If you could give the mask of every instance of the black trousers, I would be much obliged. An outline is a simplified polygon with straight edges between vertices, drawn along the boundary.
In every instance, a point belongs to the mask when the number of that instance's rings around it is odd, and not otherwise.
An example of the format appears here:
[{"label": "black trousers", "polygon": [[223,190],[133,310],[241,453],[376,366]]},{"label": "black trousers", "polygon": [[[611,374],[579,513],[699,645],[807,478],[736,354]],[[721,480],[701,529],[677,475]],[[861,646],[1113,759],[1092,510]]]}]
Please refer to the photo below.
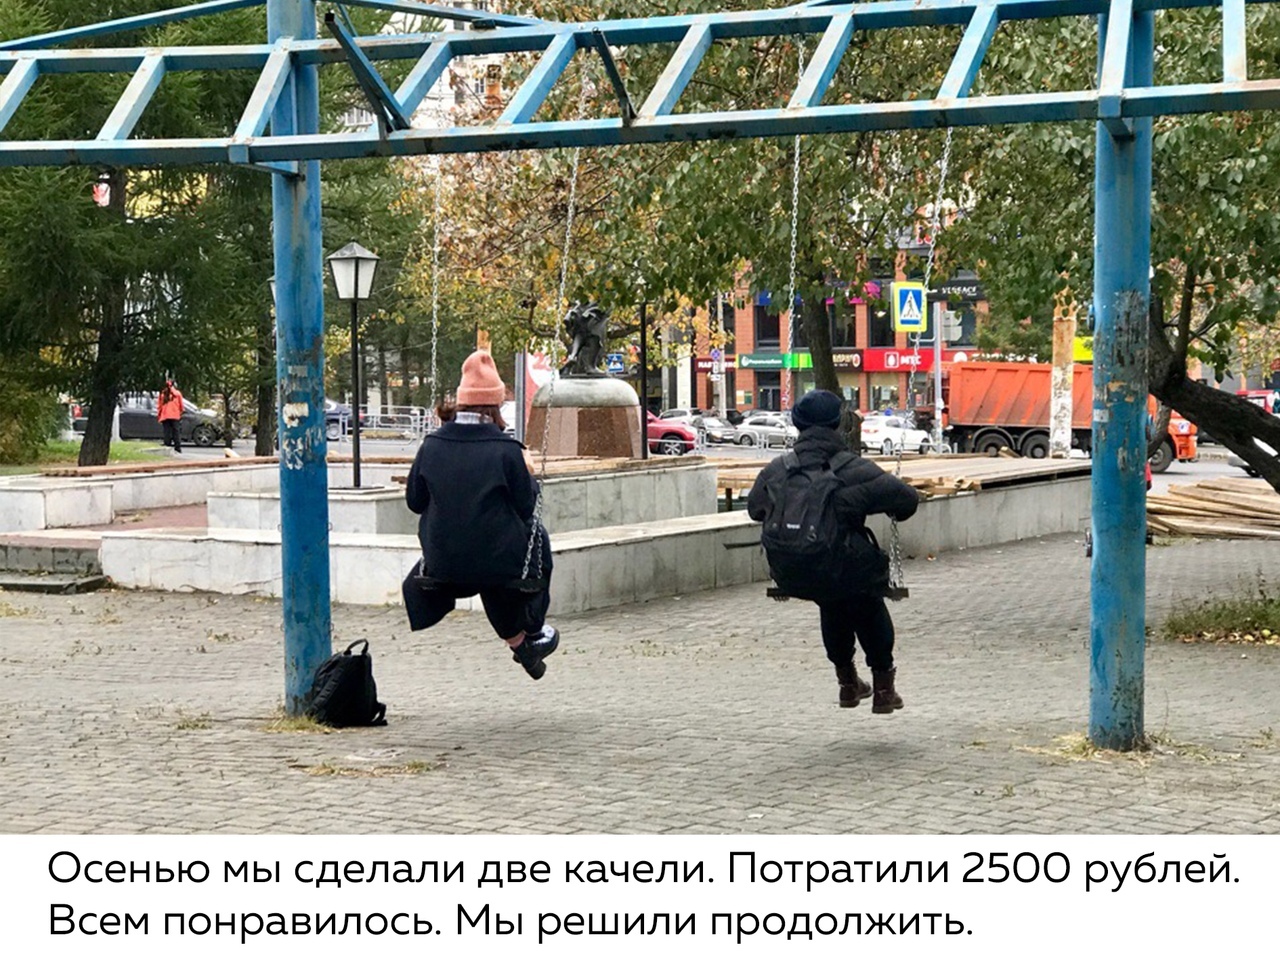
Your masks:
[{"label": "black trousers", "polygon": [[416,566],[402,583],[402,593],[411,629],[417,631],[434,626],[455,608],[457,599],[479,595],[488,621],[501,639],[510,639],[523,632],[534,636],[542,630],[550,602],[550,586],[553,563],[549,536],[543,535],[541,545],[543,581],[541,591],[529,592],[499,585],[450,582],[423,581]]},{"label": "black trousers", "polygon": [[857,642],[861,644],[869,668],[875,673],[893,669],[894,626],[883,597],[871,595],[854,595],[838,603],[819,603],[822,640],[829,660],[838,667],[853,662]]},{"label": "black trousers", "polygon": [[176,452],[181,452],[180,421],[172,419],[161,421],[163,433],[163,444],[169,446],[173,446]]},{"label": "black trousers", "polygon": [[412,631],[433,627],[455,608],[457,599],[479,595],[487,618],[497,635],[504,640],[511,639],[523,632],[532,635],[542,631],[549,605],[549,582],[546,588],[535,594],[504,587],[467,584],[450,584],[436,588],[424,588],[415,583],[412,575],[402,588]]}]

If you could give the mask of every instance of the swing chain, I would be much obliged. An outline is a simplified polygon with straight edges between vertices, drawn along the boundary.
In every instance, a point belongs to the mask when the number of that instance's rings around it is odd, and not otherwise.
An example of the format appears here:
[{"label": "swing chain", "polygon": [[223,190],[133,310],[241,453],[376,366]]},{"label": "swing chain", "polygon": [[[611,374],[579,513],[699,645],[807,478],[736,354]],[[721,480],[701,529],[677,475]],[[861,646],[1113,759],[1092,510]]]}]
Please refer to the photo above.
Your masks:
[{"label": "swing chain", "polygon": [[[792,351],[796,318],[796,272],[798,229],[798,210],[801,166],[801,137],[798,133],[794,138],[792,180],[789,274],[788,318],[786,352],[788,356]],[[789,409],[791,372],[785,371],[782,377],[782,386],[781,409]],[[798,42],[798,75],[802,80],[804,71],[804,47],[802,37]]]},{"label": "swing chain", "polygon": [[[938,234],[941,228],[941,212],[950,160],[954,128],[948,126],[940,166],[938,186],[933,206],[929,234],[929,245],[924,276],[924,308],[927,312],[931,276],[934,265]],[[890,517],[890,588],[900,588],[903,584],[902,556],[897,518]],[[920,334],[913,334],[914,361],[908,374],[908,407],[913,409],[915,375],[920,365]],[[900,442],[897,446],[895,462],[895,476],[900,478],[905,444]],[[940,416],[940,398],[935,398],[935,416]],[[935,324],[933,334],[936,338],[942,335],[939,325]]]},{"label": "swing chain", "polygon": [[[527,580],[536,555],[536,580],[542,581],[544,576],[542,553],[543,529],[541,519],[544,501],[543,486],[545,482],[550,430],[550,423],[556,382],[558,378],[558,359],[560,342],[558,332],[567,286],[568,271],[577,199],[577,189],[582,148],[574,147],[567,203],[565,230],[557,298],[553,306],[553,327],[558,333],[551,338],[551,378],[548,384],[548,395],[543,427],[540,474],[542,479],[539,483],[532,522],[532,527],[522,571],[521,580]],[[590,77],[584,76],[580,91],[578,110],[578,120],[584,119],[590,86]]]},{"label": "swing chain", "polygon": [[439,325],[439,281],[441,248],[440,231],[440,222],[442,165],[437,157],[433,191],[433,229],[431,326],[432,332],[430,378],[431,416],[434,417],[438,401],[438,384],[437,361]]}]

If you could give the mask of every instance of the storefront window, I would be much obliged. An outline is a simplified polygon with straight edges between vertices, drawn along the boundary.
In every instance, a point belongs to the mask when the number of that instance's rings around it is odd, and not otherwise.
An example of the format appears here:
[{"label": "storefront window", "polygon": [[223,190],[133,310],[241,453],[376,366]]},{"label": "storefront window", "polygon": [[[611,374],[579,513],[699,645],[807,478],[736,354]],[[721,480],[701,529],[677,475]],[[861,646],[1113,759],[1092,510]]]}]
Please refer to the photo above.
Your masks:
[{"label": "storefront window", "polygon": [[892,325],[892,320],[887,302],[875,302],[872,307],[869,325],[869,347],[892,347],[896,345],[895,334]]},{"label": "storefront window", "polygon": [[853,348],[857,346],[856,327],[856,306],[850,303],[842,296],[837,296],[828,305],[828,315],[830,320],[831,344],[833,348]]},{"label": "storefront window", "polygon": [[770,313],[770,306],[757,304],[754,308],[755,338],[754,342],[756,351],[772,349],[778,349],[780,345],[780,319],[778,313]]},{"label": "storefront window", "polygon": [[881,411],[900,409],[899,380],[899,375],[891,373],[874,373],[869,375],[870,402],[869,409]]},{"label": "storefront window", "polygon": [[781,372],[756,372],[756,409],[775,411],[781,410]]}]

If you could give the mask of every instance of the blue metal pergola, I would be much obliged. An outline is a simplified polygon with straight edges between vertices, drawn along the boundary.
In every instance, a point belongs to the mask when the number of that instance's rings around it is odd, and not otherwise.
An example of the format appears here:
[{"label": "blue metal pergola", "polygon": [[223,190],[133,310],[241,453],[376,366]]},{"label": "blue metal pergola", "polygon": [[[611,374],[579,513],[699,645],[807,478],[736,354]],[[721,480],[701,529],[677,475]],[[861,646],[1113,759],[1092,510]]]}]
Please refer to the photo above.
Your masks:
[{"label": "blue metal pergola", "polygon": [[[287,709],[300,712],[315,668],[330,652],[330,596],[323,393],[323,281],[320,218],[320,160],[939,127],[1086,120],[1096,121],[1095,353],[1090,736],[1100,746],[1131,749],[1143,736],[1146,346],[1149,287],[1152,118],[1162,115],[1280,108],[1280,80],[1247,78],[1246,0],[893,0],[856,4],[817,0],[776,9],[570,24],[400,0],[344,0],[345,4],[468,24],[468,30],[355,36],[345,15],[325,18],[331,38],[318,37],[315,0],[208,0],[202,3],[0,43],[0,166],[224,163],[257,168],[272,174],[281,423],[282,548]],[[1096,89],[971,97],[972,87],[1001,22],[1095,16],[1098,26],[1099,69]],[[844,104],[822,102],[854,31],[960,26],[964,30],[945,78],[931,99]],[[676,113],[683,92],[715,41],[774,35],[815,36],[814,51],[785,108]],[[257,72],[258,81],[231,136],[165,140],[134,138],[132,133],[167,72],[184,70]],[[79,141],[3,140],[3,130],[42,75],[84,72],[127,73],[133,76],[95,139]],[[412,116],[455,58],[521,52],[541,55],[497,119],[448,128],[416,128]],[[1196,7],[1220,8],[1223,40],[1221,81],[1157,87],[1153,80],[1155,10]],[[266,3],[267,43],[209,47],[71,47],[64,45]],[[579,51],[601,60],[618,101],[617,116],[537,121],[540,109]],[[376,121],[356,132],[320,133],[317,67],[346,62],[368,99]],[[660,78],[636,107],[613,60],[613,48],[677,44]],[[389,60],[412,62],[410,73],[393,92],[377,67]]]}]

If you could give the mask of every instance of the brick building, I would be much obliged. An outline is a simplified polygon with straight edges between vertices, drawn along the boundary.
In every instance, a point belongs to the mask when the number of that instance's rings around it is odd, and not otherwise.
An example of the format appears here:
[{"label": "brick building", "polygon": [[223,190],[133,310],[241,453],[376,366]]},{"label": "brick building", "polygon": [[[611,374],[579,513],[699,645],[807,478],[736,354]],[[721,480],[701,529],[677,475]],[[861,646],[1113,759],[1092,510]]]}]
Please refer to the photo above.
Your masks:
[{"label": "brick building", "polygon": [[[889,279],[870,281],[853,290],[846,284],[833,284],[827,302],[833,357],[843,395],[861,410],[926,406],[933,404],[933,318],[940,316],[943,336],[943,370],[955,359],[964,359],[974,347],[976,329],[987,312],[987,301],[976,276],[962,270],[955,278],[934,286],[927,330],[917,347],[913,336],[893,331],[889,310]],[[691,404],[708,410],[719,408],[719,389],[723,386],[726,409],[785,409],[814,385],[811,356],[800,330],[789,335],[790,318],[781,297],[740,286],[723,304],[724,343],[723,374],[719,380],[711,337],[699,333],[690,362]],[[717,330],[715,301],[703,309],[698,329]]]}]

